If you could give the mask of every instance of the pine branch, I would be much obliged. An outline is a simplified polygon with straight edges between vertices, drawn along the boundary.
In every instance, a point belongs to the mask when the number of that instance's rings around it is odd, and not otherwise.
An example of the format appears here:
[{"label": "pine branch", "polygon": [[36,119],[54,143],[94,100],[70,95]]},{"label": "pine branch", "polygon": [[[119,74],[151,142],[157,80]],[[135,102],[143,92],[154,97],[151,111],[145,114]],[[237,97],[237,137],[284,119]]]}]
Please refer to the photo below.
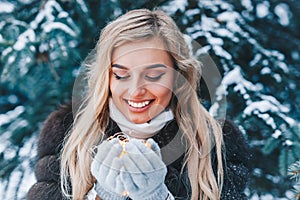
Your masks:
[{"label": "pine branch", "polygon": [[300,160],[297,161],[291,165],[290,166],[288,170],[290,172],[287,174],[291,175],[292,180],[293,179],[297,179],[296,180],[299,178],[300,174]]},{"label": "pine branch", "polygon": [[294,163],[290,166],[288,170],[290,172],[287,174],[291,175],[291,179],[294,179],[296,182],[293,187],[293,191],[295,192],[295,199],[298,200],[300,199],[300,179],[299,181],[300,173],[300,160],[298,160],[298,161]]}]

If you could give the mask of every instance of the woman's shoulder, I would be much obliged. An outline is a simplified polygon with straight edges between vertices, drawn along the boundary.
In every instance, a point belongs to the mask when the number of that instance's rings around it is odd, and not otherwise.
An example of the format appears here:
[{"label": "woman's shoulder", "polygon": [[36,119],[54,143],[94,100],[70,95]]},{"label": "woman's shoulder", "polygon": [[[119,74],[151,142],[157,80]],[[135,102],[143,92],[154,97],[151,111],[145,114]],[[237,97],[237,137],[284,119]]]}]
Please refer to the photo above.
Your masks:
[{"label": "woman's shoulder", "polygon": [[226,151],[226,159],[227,161],[236,162],[241,162],[245,163],[248,162],[251,157],[251,155],[249,145],[245,137],[241,131],[236,124],[229,120],[225,120],[222,124],[223,137]]},{"label": "woman's shoulder", "polygon": [[231,121],[227,120],[222,123],[223,136],[225,148],[224,155],[226,160],[224,170],[224,186],[222,192],[222,199],[247,199],[245,194],[243,192],[248,182],[249,173],[251,168],[251,152],[249,146],[245,137],[238,127]]},{"label": "woman's shoulder", "polygon": [[70,128],[73,122],[72,109],[71,103],[61,106],[56,110],[51,113],[47,118],[44,123],[38,139],[37,156],[37,161],[35,167],[35,174],[37,182],[30,188],[27,194],[27,200],[40,199],[62,199],[62,195],[59,184],[60,176],[59,167],[60,169],[59,158],[60,152],[62,148],[63,141],[69,128]]},{"label": "woman's shoulder", "polygon": [[67,133],[73,122],[72,108],[72,104],[68,103],[60,106],[54,111],[50,114],[44,122],[42,129],[39,136],[38,143],[38,157],[41,158],[47,155],[55,155],[59,153],[62,147],[62,143]]}]

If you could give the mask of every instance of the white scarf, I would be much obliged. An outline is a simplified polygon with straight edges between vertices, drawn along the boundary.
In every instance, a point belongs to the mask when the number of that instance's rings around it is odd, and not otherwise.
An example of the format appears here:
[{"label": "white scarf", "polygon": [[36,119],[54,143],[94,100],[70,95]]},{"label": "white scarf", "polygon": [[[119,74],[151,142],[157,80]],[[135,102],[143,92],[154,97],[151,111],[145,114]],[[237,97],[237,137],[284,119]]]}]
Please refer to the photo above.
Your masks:
[{"label": "white scarf", "polygon": [[141,124],[136,124],[128,120],[118,109],[111,98],[110,97],[109,103],[110,115],[111,119],[115,121],[120,128],[122,132],[125,132],[128,136],[140,139],[145,139],[149,138],[153,136],[164,127],[166,123],[174,118],[174,117],[173,113],[171,109],[167,109],[154,118],[149,122],[148,122]]}]

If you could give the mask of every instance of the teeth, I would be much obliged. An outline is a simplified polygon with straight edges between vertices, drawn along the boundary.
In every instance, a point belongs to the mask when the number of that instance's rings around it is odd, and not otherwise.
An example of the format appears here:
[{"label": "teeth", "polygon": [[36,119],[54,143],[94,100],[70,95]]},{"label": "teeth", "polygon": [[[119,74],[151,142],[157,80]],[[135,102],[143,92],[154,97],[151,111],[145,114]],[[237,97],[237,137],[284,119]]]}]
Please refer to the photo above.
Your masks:
[{"label": "teeth", "polygon": [[141,108],[147,106],[150,102],[151,101],[147,101],[136,103],[128,100],[128,104],[133,107],[137,108]]}]

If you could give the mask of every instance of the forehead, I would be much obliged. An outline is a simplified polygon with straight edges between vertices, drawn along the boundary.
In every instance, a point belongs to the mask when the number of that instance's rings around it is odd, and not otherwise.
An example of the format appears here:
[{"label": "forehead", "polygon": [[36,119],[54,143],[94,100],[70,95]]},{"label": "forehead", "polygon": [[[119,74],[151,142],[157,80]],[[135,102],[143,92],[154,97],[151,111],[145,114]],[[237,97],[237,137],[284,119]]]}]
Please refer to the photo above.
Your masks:
[{"label": "forehead", "polygon": [[171,56],[167,50],[166,49],[163,42],[160,38],[152,38],[150,39],[132,42],[128,42],[114,49],[113,53],[112,54],[112,64],[118,64],[126,66],[126,67],[130,67],[146,65],[157,64],[157,63],[164,64],[171,67],[173,66],[173,64]]}]

